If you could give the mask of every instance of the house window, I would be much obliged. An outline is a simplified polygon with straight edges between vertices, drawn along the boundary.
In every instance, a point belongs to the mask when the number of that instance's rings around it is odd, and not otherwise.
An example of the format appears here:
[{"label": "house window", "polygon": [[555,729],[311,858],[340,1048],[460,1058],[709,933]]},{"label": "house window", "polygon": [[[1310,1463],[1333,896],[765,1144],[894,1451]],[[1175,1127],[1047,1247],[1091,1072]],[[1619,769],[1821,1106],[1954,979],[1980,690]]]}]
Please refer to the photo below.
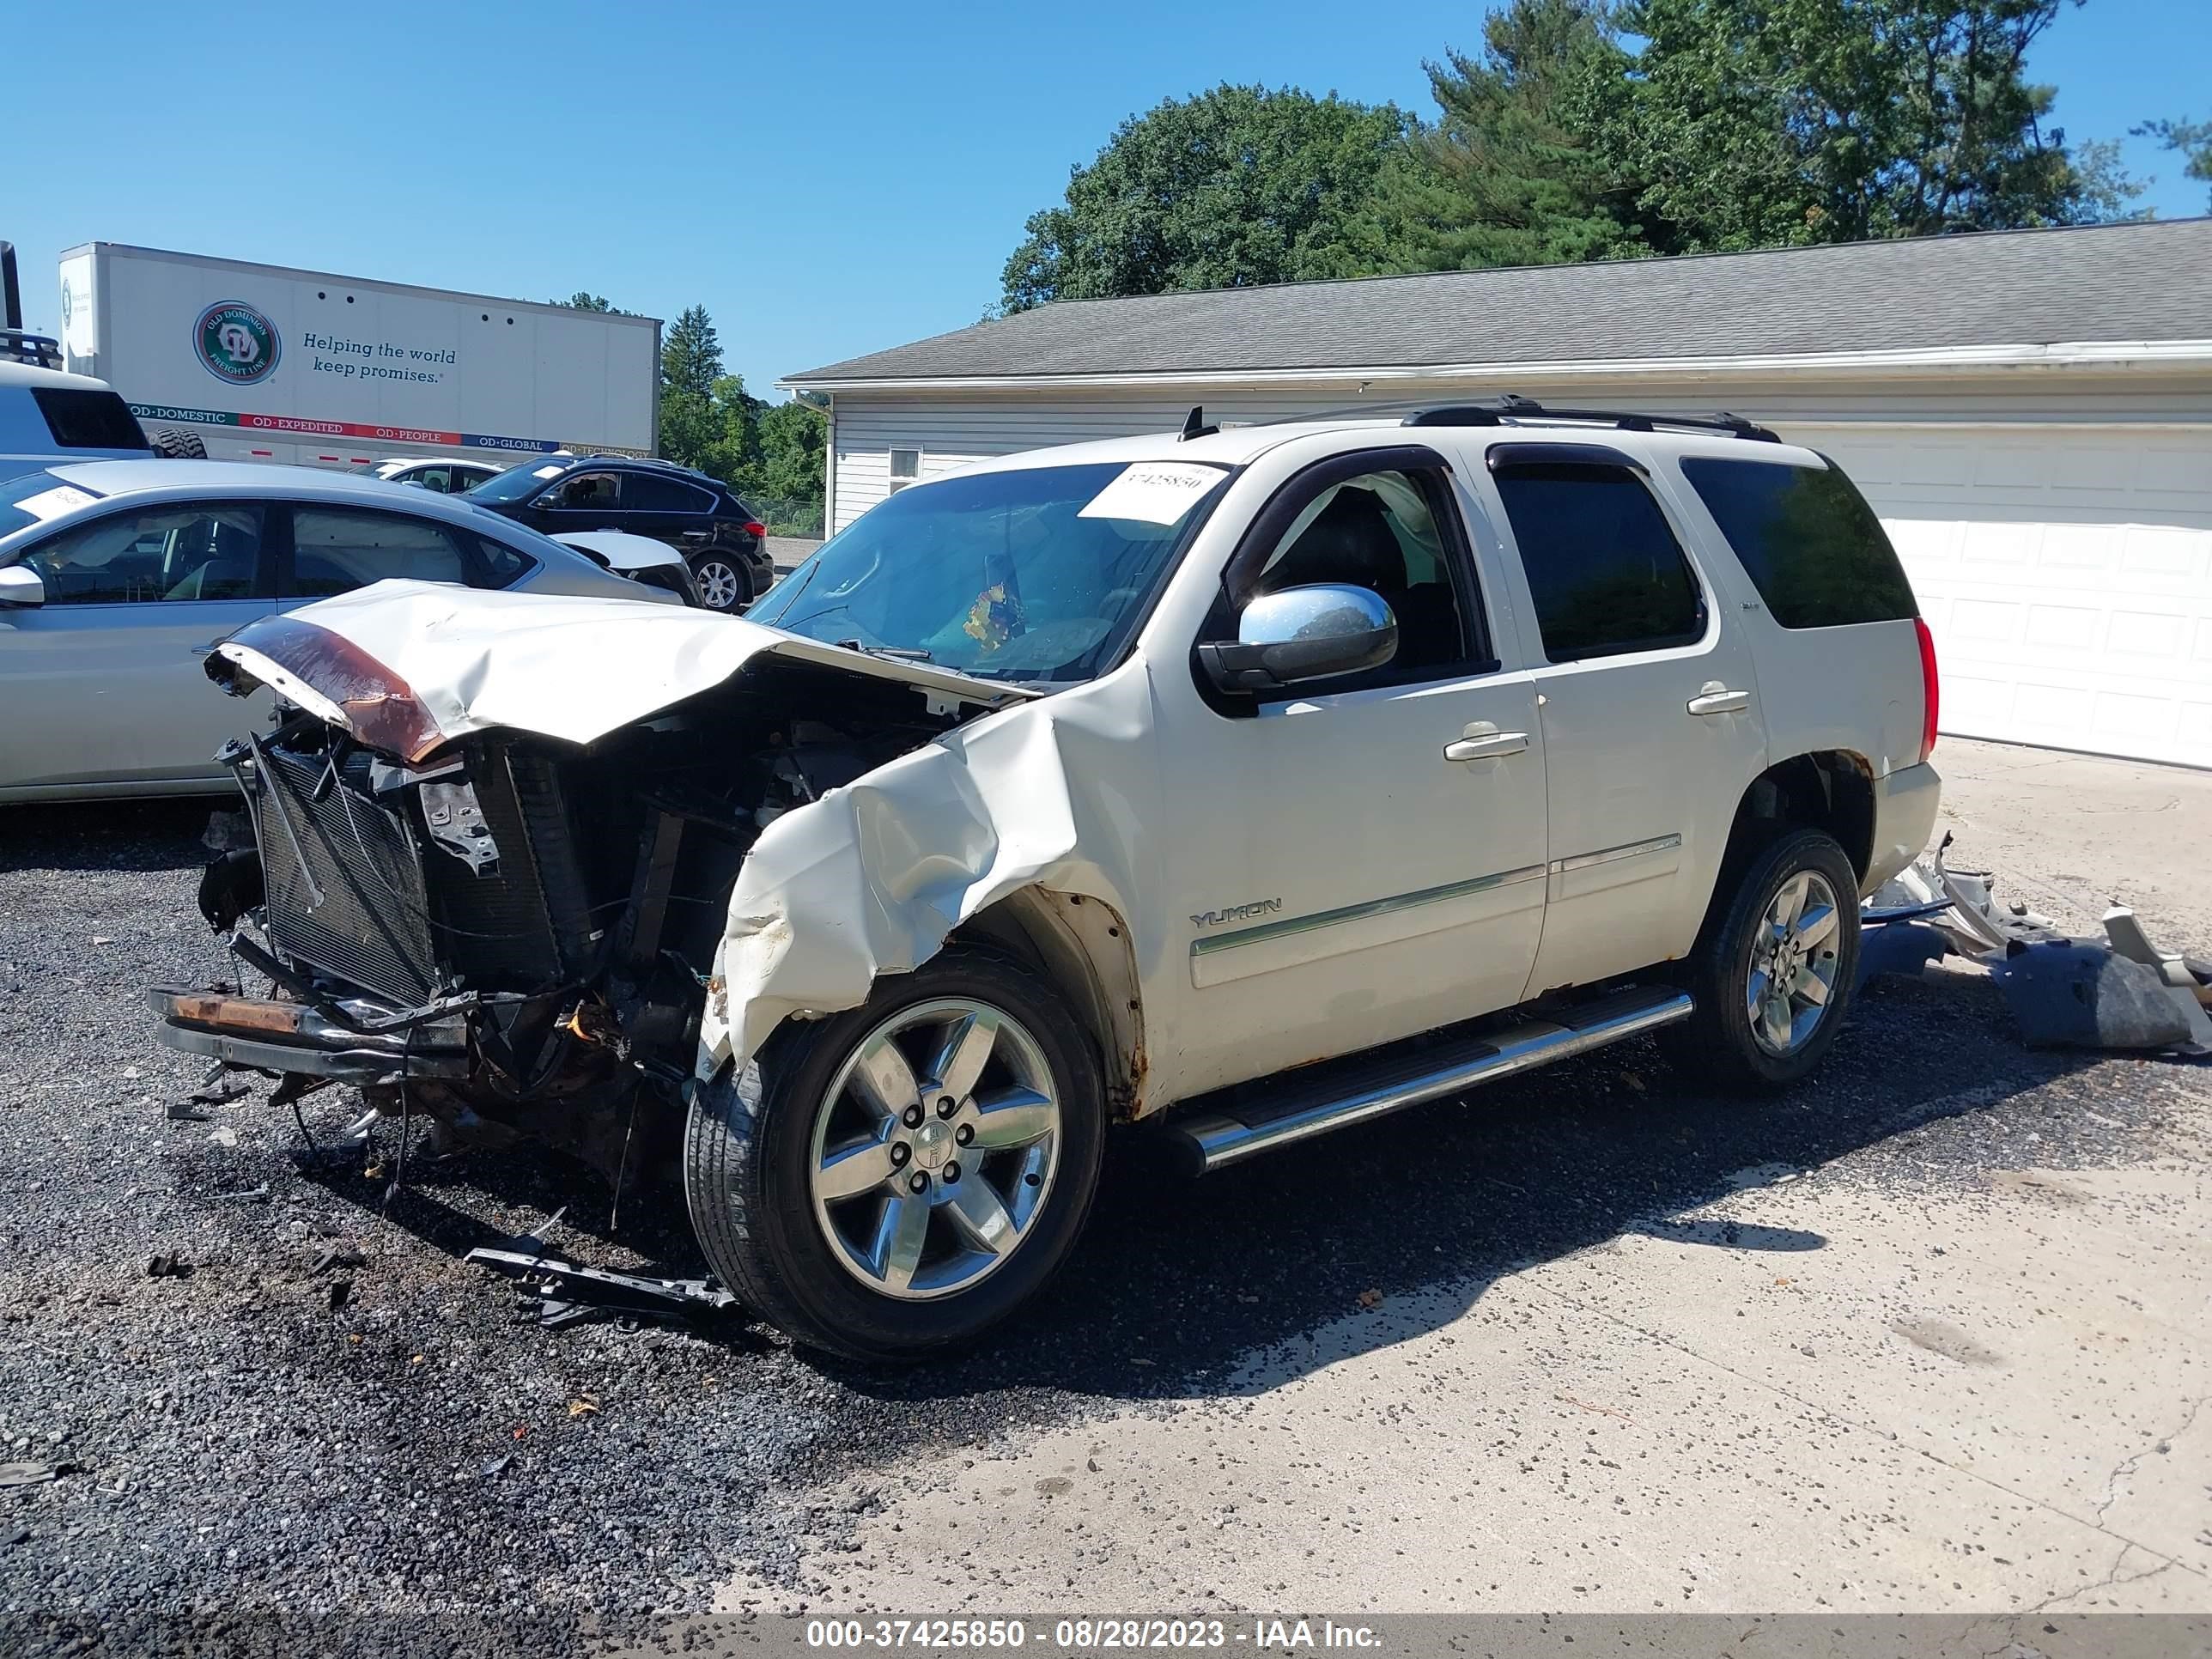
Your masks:
[{"label": "house window", "polygon": [[892,447],[889,452],[890,492],[894,493],[918,479],[921,452],[917,448]]}]

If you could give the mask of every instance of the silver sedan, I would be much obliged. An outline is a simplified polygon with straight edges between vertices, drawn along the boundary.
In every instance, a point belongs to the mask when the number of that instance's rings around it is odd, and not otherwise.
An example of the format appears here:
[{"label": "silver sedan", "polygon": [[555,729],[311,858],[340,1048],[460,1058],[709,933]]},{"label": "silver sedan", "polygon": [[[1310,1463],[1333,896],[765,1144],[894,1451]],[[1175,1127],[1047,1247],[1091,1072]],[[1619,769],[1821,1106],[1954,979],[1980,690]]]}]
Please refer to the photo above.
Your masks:
[{"label": "silver sedan", "polygon": [[260,716],[208,683],[201,666],[213,643],[246,622],[392,577],[648,603],[681,603],[678,595],[624,580],[581,553],[461,500],[352,475],[288,466],[159,459],[58,465],[0,482],[0,802],[222,793],[229,785],[213,753]]}]

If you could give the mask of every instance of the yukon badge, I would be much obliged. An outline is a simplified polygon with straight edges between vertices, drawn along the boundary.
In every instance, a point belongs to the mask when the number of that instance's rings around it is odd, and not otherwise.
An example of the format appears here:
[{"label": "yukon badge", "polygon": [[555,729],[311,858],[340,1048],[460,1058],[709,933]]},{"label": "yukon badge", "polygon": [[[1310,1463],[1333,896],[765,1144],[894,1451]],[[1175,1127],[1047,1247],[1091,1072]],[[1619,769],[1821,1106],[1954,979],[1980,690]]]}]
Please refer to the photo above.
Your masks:
[{"label": "yukon badge", "polygon": [[1282,902],[1279,897],[1261,900],[1192,915],[1190,919],[1194,927],[1201,929],[1278,912],[1282,908]]}]

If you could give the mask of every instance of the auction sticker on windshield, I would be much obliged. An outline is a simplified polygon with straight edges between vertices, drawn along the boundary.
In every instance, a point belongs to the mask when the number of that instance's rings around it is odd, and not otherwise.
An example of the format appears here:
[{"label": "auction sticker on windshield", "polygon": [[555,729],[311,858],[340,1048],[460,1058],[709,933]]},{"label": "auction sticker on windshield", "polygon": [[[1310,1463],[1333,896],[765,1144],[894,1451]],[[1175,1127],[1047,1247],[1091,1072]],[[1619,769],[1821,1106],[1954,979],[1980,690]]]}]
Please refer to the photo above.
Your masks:
[{"label": "auction sticker on windshield", "polygon": [[1193,463],[1135,463],[1127,466],[1078,513],[1079,517],[1115,519],[1166,525],[1175,524],[1226,475],[1226,468]]},{"label": "auction sticker on windshield", "polygon": [[92,502],[100,498],[72,486],[60,485],[15,501],[12,505],[17,509],[43,521],[55,518]]}]

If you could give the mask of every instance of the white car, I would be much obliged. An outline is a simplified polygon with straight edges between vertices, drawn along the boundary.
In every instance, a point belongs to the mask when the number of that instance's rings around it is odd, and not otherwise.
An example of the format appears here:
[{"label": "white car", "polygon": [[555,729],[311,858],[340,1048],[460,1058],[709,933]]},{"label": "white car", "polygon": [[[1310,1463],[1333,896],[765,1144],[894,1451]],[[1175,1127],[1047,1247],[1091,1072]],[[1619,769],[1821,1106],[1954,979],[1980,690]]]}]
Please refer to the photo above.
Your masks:
[{"label": "white car", "polygon": [[484,588],[674,603],[679,595],[609,574],[601,562],[467,503],[351,475],[293,466],[154,459],[46,465],[0,482],[0,707],[8,710],[6,741],[0,743],[0,802],[214,793],[230,787],[215,752],[240,730],[240,708],[208,684],[204,669],[215,641],[243,624],[392,577]]},{"label": "white car", "polygon": [[444,458],[389,458],[368,469],[369,475],[382,481],[413,486],[441,494],[462,494],[507,470],[501,465],[489,462]]},{"label": "white car", "polygon": [[1879,520],[1832,465],[1741,421],[1572,413],[1510,400],[1394,420],[1334,420],[1107,442],[1007,457],[896,493],[818,550],[743,619],[392,586],[245,629],[216,653],[234,690],[270,685],[311,714],[238,763],[260,847],[210,873],[201,908],[280,994],[159,988],[162,1041],[228,1064],[358,1084],[372,1102],[434,1115],[458,1138],[489,1121],[594,1158],[617,1182],[671,1172],[712,1271],[747,1307],[810,1345],[866,1358],[908,1358],[975,1337],[1042,1289],[1084,1226],[1109,1128],[1152,1122],[1201,1170],[1646,1031],[1723,1085],[1765,1089],[1803,1078],[1836,1039],[1854,983],[1859,901],[1923,849],[1936,814],[1935,659]]},{"label": "white car", "polygon": [[555,532],[553,539],[582,552],[604,568],[636,581],[672,593],[688,605],[704,607],[705,602],[690,567],[684,556],[665,544],[648,538],[619,531]]}]

